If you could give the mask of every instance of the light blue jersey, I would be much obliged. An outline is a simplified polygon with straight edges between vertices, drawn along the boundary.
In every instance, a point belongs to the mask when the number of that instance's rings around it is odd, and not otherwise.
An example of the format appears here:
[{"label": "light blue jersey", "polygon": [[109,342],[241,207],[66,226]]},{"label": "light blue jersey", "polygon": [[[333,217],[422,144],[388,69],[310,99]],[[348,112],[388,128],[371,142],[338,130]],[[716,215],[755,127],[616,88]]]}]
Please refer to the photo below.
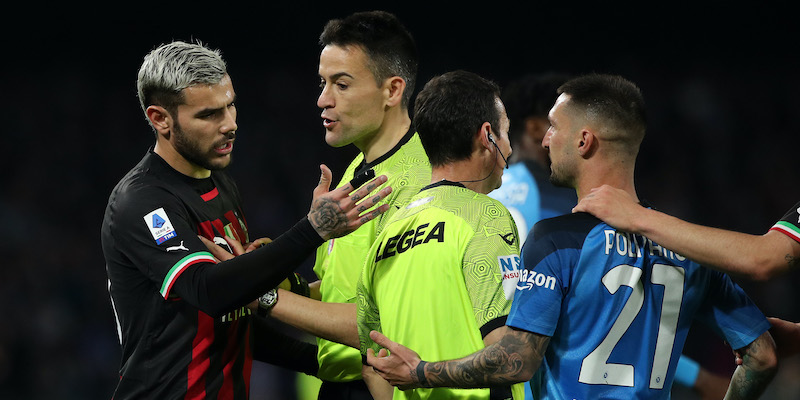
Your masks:
[{"label": "light blue jersey", "polygon": [[522,249],[522,272],[506,325],[552,337],[541,366],[531,381],[533,399],[585,400],[594,399],[668,399],[679,358],[693,320],[702,321],[735,349],[746,346],[769,328],[768,321],[743,291],[724,274],[705,268],[641,236],[620,232],[588,214],[578,213],[544,220],[535,225],[532,237]]},{"label": "light blue jersey", "polygon": [[501,202],[510,212],[514,220],[519,232],[520,245],[522,245],[526,239],[528,232],[536,222],[540,221],[540,197],[538,185],[524,163],[517,163],[510,166],[503,174],[501,187],[489,193],[489,196]]}]

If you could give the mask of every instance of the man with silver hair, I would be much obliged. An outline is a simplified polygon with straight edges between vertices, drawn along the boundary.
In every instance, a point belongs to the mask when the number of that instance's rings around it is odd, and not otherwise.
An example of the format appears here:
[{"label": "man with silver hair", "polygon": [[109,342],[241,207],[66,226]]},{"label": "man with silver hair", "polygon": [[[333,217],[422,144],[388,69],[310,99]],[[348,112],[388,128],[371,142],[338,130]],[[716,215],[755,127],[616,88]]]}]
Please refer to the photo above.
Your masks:
[{"label": "man with silver hair", "polygon": [[[353,192],[362,183],[351,183],[329,192],[332,174],[323,164],[309,214],[274,241],[264,238],[251,241],[237,186],[224,170],[230,163],[237,131],[235,97],[232,82],[220,53],[199,43],[174,42],[160,46],[146,56],[139,72],[137,86],[142,109],[155,134],[156,142],[137,165],[122,178],[109,197],[101,232],[110,295],[118,326],[122,355],[119,381],[113,397],[118,400],[132,398],[207,398],[248,399],[252,360],[280,360],[285,367],[313,374],[317,365],[291,365],[307,357],[289,357],[302,352],[316,353],[315,347],[301,348],[275,343],[282,338],[246,306],[263,294],[271,292],[324,240],[345,235],[386,210],[386,205],[365,213],[359,199],[375,204],[392,191],[388,187],[368,198],[370,191],[387,181],[382,175]],[[251,250],[247,256],[220,263],[208,252],[203,240],[224,244],[226,236]]]}]

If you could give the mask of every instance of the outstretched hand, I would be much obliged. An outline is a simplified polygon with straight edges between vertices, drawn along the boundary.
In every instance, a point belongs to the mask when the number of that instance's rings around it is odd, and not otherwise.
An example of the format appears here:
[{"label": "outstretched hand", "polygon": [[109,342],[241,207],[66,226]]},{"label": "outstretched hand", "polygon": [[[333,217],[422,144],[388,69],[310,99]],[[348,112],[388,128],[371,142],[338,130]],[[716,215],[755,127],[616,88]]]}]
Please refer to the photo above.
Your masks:
[{"label": "outstretched hand", "polygon": [[582,197],[578,203],[572,210],[572,212],[587,212],[602,220],[608,224],[616,228],[624,231],[635,232],[634,227],[636,220],[636,213],[644,209],[631,194],[621,189],[618,189],[608,185],[603,185],[599,187],[594,188],[586,195]]},{"label": "outstretched hand", "polygon": [[318,185],[313,192],[313,198],[308,218],[317,233],[325,240],[346,235],[389,209],[389,204],[384,204],[368,212],[367,211],[391,193],[392,188],[387,186],[371,197],[366,199],[374,190],[387,181],[387,177],[383,175],[373,179],[354,192],[355,187],[350,183],[345,184],[340,188],[330,191],[330,187],[332,180],[332,173],[324,164],[320,166],[321,172],[321,177]]},{"label": "outstretched hand", "polygon": [[[202,236],[198,235],[198,237],[217,260],[224,261],[234,258],[234,257],[251,251],[259,247],[266,245],[272,241],[270,238],[261,238],[254,241],[245,248],[238,240],[225,236],[224,238],[233,253],[230,253],[225,249]],[[254,311],[257,310],[258,304],[257,299],[247,305],[247,307]]]},{"label": "outstretched hand", "polygon": [[217,260],[224,261],[234,258],[236,256],[246,253],[271,242],[272,240],[268,238],[262,238],[255,241],[246,248],[238,241],[227,236],[223,237],[233,252],[232,253],[220,246],[204,237],[198,235],[198,237]]},{"label": "outstretched hand", "polygon": [[397,387],[402,390],[406,390],[420,387],[418,378],[416,375],[416,367],[421,361],[419,355],[412,350],[402,345],[392,341],[382,334],[376,331],[370,331],[370,337],[374,342],[383,347],[377,354],[371,349],[367,349],[367,363],[372,366],[376,373],[392,385]]}]

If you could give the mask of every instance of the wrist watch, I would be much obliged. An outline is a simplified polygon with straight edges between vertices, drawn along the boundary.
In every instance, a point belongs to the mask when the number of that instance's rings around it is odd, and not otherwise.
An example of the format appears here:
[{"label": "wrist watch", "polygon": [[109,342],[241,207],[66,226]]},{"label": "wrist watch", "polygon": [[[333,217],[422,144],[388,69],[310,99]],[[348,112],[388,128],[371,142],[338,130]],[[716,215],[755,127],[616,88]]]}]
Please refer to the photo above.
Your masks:
[{"label": "wrist watch", "polygon": [[258,302],[258,309],[257,313],[261,316],[267,316],[271,308],[274,306],[278,299],[277,289],[273,289],[259,297]]}]

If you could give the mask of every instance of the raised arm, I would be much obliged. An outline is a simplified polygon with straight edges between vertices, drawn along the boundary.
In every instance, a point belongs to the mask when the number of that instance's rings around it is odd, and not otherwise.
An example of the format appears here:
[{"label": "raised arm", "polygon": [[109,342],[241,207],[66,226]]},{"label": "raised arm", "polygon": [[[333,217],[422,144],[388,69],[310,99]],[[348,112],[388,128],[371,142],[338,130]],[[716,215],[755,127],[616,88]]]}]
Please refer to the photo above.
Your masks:
[{"label": "raised arm", "polygon": [[[371,193],[387,181],[385,174],[375,178],[365,184],[352,182],[330,191],[331,171],[322,164],[320,180],[313,193],[313,200],[308,215],[288,231],[277,238],[245,254],[240,250],[237,258],[207,240],[203,241],[211,252],[221,263],[199,263],[176,278],[173,289],[184,299],[210,315],[218,316],[245,305],[283,282],[310,253],[326,239],[342,236],[354,230],[382,213],[388,208],[387,204],[372,208],[392,191],[390,186]],[[356,185],[362,186],[354,191]]]},{"label": "raised arm", "polygon": [[610,225],[622,230],[640,234],[665,247],[706,266],[717,269],[723,272],[756,280],[766,280],[785,272],[791,268],[800,265],[800,243],[779,232],[770,231],[763,235],[753,235],[694,224],[655,210],[642,207],[627,192],[605,185],[594,189],[580,201],[572,211],[577,212],[589,212]]},{"label": "raised arm", "polygon": [[743,361],[734,372],[726,395],[724,400],[756,399],[761,395],[772,380],[777,370],[778,362],[775,343],[769,332],[765,332],[749,345],[737,350]]},{"label": "raised arm", "polygon": [[325,240],[346,235],[387,210],[390,205],[384,204],[367,213],[367,211],[391,193],[392,188],[387,186],[370,198],[366,198],[376,189],[387,181],[387,177],[383,175],[373,179],[360,188],[357,188],[364,182],[356,182],[352,181],[332,191],[330,189],[332,178],[331,172],[327,166],[321,165],[321,177],[318,185],[313,192],[313,198],[311,207],[307,217],[318,234]]},{"label": "raised arm", "polygon": [[377,331],[370,332],[370,336],[377,344],[389,350],[389,355],[383,348],[377,355],[368,348],[367,361],[377,373],[391,384],[403,390],[421,387],[437,387],[480,388],[498,385],[506,385],[530,380],[540,364],[549,341],[549,337],[505,326],[501,328],[503,335],[497,342],[466,357],[455,360],[432,362],[422,361],[414,351],[390,340]]}]

